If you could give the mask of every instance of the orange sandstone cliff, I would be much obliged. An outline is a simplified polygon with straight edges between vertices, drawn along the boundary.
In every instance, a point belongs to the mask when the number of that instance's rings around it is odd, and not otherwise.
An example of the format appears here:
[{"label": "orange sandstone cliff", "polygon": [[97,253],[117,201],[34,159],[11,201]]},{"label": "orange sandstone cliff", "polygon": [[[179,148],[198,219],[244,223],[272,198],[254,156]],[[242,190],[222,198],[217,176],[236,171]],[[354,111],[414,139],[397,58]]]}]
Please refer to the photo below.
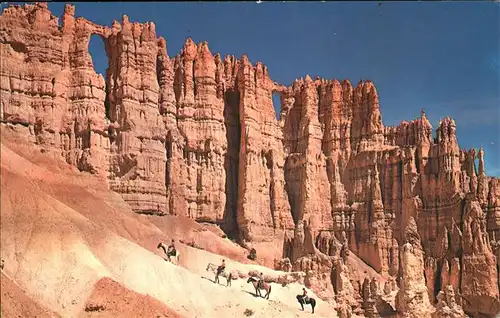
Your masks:
[{"label": "orange sandstone cliff", "polygon": [[[168,56],[165,39],[157,36],[154,23],[131,23],[126,15],[109,26],[100,26],[81,17],[75,18],[75,8],[67,4],[61,21],[49,11],[46,2],[8,7],[0,17],[0,85],[1,121],[50,151],[60,154],[70,164],[108,180],[109,185],[138,213],[183,215],[201,222],[215,223],[246,247],[255,247],[267,266],[289,257],[294,270],[307,271],[306,282],[326,299],[337,300],[340,316],[351,316],[353,308],[360,308],[369,316],[388,310],[402,316],[434,316],[495,315],[499,310],[500,214],[500,180],[486,176],[483,149],[464,150],[459,148],[453,119],[445,118],[439,124],[433,139],[431,126],[423,111],[420,118],[394,127],[384,126],[379,108],[378,94],[372,81],[361,81],[355,87],[348,81],[303,78],[286,87],[273,81],[266,66],[259,62],[253,66],[247,57],[221,56],[210,51],[207,42],[195,44],[190,38],[176,57]],[[91,35],[98,34],[104,42],[109,65],[105,75],[96,74],[88,48]],[[385,280],[384,293],[380,282],[355,279],[354,258],[363,261]],[[281,95],[280,119],[276,119],[272,98],[273,92]],[[384,296],[397,293],[393,306]]]}]

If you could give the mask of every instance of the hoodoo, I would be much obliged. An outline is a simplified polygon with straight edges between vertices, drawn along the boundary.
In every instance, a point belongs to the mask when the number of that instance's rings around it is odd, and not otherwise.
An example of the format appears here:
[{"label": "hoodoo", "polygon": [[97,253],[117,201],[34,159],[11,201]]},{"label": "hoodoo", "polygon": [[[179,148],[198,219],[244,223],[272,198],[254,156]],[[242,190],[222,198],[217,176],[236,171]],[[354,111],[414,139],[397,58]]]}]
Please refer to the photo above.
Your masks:
[{"label": "hoodoo", "polygon": [[[389,282],[395,278],[398,286],[387,285],[389,295],[399,288],[396,310],[409,317],[417,314],[408,311],[424,309],[411,296],[417,293],[425,305],[463,306],[456,311],[493,316],[499,311],[500,213],[500,181],[485,174],[483,151],[459,149],[454,119],[444,118],[437,126],[435,139],[425,112],[417,119],[394,126],[384,126],[375,85],[369,80],[353,85],[348,81],[303,78],[286,87],[271,80],[272,71],[260,62],[252,65],[247,57],[222,56],[211,52],[206,42],[196,43],[188,37],[181,52],[173,57],[167,54],[166,41],[156,34],[154,23],[133,23],[126,15],[109,26],[98,25],[82,17],[75,18],[75,6],[66,5],[61,24],[44,3],[6,7],[0,17],[1,125],[14,125],[34,143],[61,156],[78,169],[106,179],[110,189],[120,194],[136,213],[164,215],[170,214],[216,224],[242,244],[256,249],[259,261],[268,266],[289,257],[294,271],[305,271],[308,285],[324,300],[336,300],[338,304],[362,302],[361,275],[351,264],[359,259]],[[98,35],[104,42],[109,65],[104,76],[95,72],[88,48],[91,35]],[[279,120],[274,110],[272,96],[280,93],[281,107]],[[380,295],[372,298],[389,306]],[[423,317],[430,317],[432,311],[426,307]],[[346,276],[356,277],[352,287]],[[442,300],[451,295],[460,301]]]}]

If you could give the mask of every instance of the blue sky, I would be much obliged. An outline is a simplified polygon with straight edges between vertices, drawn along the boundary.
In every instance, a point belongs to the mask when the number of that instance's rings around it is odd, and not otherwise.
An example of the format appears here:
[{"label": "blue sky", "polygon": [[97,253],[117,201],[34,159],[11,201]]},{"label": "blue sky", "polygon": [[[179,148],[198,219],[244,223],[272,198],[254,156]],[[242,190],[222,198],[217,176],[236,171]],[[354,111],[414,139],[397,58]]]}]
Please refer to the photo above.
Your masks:
[{"label": "blue sky", "polygon": [[[451,116],[456,120],[459,143],[462,148],[485,147],[487,174],[500,176],[500,72],[499,68],[500,44],[500,3],[493,2],[384,2],[380,5],[376,2],[292,2],[288,3],[276,2],[190,3],[130,2],[120,3],[104,2],[100,3],[76,3],[76,16],[83,16],[96,23],[110,25],[114,19],[121,21],[121,14],[127,14],[131,21],[155,21],[157,34],[166,38],[169,56],[177,55],[188,36],[196,42],[208,41],[212,53],[241,55],[245,52],[253,63],[260,61],[267,65],[272,79],[286,85],[307,74],[328,78],[349,79],[355,84],[361,79],[372,79],[378,90],[384,124],[393,125],[416,118],[424,107],[434,128],[442,117]],[[97,71],[104,74],[108,63],[100,38],[93,37],[90,48]],[[62,16],[64,4],[50,2],[49,7],[56,16]]]}]

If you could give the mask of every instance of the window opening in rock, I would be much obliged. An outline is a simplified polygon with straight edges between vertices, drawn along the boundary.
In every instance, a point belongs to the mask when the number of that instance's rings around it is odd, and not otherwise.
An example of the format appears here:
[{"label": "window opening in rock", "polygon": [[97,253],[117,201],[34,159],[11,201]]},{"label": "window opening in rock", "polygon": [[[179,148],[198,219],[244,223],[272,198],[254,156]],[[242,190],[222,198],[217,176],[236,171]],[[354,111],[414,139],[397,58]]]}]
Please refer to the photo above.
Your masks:
[{"label": "window opening in rock", "polygon": [[[437,139],[437,131],[435,129],[431,129],[431,133],[430,135],[431,139],[435,145],[436,143],[437,145],[438,140]],[[438,127],[438,125],[433,126],[436,127]]]},{"label": "window opening in rock", "polygon": [[93,67],[96,73],[105,76],[108,65],[108,59],[105,50],[104,42],[102,38],[97,34],[93,34],[90,38],[89,45],[88,49]]},{"label": "window opening in rock", "polygon": [[275,113],[276,119],[280,119],[281,106],[281,102],[280,93],[278,92],[273,92],[272,96],[273,106]]},{"label": "window opening in rock", "polygon": [[[89,41],[88,51],[89,53],[91,62],[95,72],[102,75],[106,80],[106,71],[109,65],[108,58],[106,53],[104,41],[101,36],[96,34],[92,34]],[[105,99],[104,103],[105,109],[105,114],[106,118],[110,119],[112,117],[110,115],[111,107],[109,99],[109,90],[107,86],[107,80],[105,86]]]},{"label": "window opening in rock", "polygon": [[479,169],[479,158],[475,158],[474,161],[475,176],[476,175],[478,175]]}]

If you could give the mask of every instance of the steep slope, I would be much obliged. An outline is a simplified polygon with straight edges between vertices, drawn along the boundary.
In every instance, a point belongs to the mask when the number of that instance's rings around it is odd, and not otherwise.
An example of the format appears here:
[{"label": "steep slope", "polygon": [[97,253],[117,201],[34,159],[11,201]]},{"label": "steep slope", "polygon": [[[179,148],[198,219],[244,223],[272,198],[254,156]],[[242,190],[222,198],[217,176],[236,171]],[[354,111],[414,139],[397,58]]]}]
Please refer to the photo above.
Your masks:
[{"label": "steep slope", "polygon": [[[201,273],[207,276],[204,268],[208,262],[219,262],[222,256],[180,244],[181,262],[194,271],[165,262],[156,249],[157,242],[170,239],[146,217],[132,212],[118,194],[108,190],[105,182],[91,175],[79,172],[59,159],[51,157],[50,153],[41,153],[42,148],[31,146],[12,136],[9,128],[2,127],[1,162],[1,256],[5,263],[4,271],[35,301],[62,316],[75,316],[84,311],[97,283],[104,277],[108,277],[133,292],[150,296],[159,300],[180,314],[187,317],[203,317],[232,316],[241,314],[247,309],[253,309],[256,317],[294,316],[299,308],[294,296],[301,291],[301,286],[295,283],[283,287],[274,283],[270,301],[252,297],[253,287],[243,279],[234,280],[232,287],[216,285],[208,279],[202,279]],[[246,265],[228,259],[228,267],[246,272],[253,268],[260,270],[258,265]],[[335,315],[331,306],[318,299],[318,314],[327,317]],[[206,230],[221,251],[230,242]],[[185,224],[184,230],[188,232],[192,230]]]},{"label": "steep slope", "polygon": [[10,317],[36,317],[45,318],[60,317],[60,316],[46,308],[45,308],[28,296],[18,285],[2,272],[1,275],[1,289],[1,317],[9,318]]},{"label": "steep slope", "polygon": [[116,282],[108,278],[102,278],[97,282],[91,295],[87,300],[84,311],[78,316],[83,318],[98,317],[134,317],[179,318],[181,316],[174,312],[161,302],[149,296],[135,293]]}]

